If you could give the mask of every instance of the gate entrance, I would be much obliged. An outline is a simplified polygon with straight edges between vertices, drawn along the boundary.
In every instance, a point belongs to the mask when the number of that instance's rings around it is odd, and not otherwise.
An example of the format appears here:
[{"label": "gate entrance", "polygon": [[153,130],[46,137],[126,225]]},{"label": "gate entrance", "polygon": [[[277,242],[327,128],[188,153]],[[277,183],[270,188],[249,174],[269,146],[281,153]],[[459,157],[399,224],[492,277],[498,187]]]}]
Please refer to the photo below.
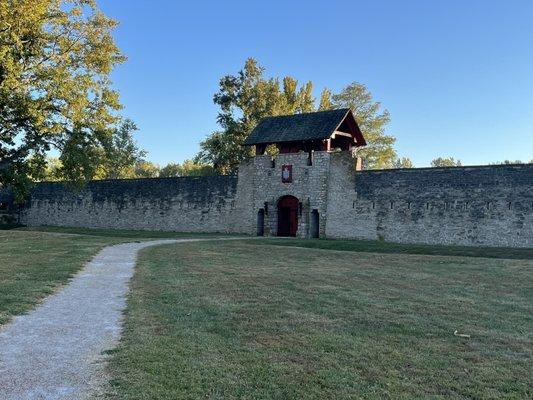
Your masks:
[{"label": "gate entrance", "polygon": [[277,236],[296,236],[297,231],[298,227],[298,212],[299,202],[297,198],[293,196],[288,195],[280,198],[278,202],[278,225]]}]

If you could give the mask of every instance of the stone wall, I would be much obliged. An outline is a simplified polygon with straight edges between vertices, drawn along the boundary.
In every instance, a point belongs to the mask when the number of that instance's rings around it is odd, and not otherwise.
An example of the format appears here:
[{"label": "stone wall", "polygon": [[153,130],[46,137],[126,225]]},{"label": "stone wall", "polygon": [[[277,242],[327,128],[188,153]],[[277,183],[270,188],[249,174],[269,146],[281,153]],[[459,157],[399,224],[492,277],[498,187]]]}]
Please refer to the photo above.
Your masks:
[{"label": "stone wall", "polygon": [[0,229],[7,228],[17,225],[18,220],[17,219],[16,207],[14,205],[14,197],[12,191],[8,188],[4,188],[0,186]]},{"label": "stone wall", "polygon": [[[73,191],[58,183],[44,183],[37,185],[21,214],[21,222],[30,225],[45,225],[133,229],[169,230],[188,232],[231,232],[255,235],[258,228],[258,213],[264,216],[264,235],[277,235],[277,203],[282,196],[291,195],[299,199],[298,236],[308,238],[313,230],[312,216],[318,215],[320,237],[369,239],[396,242],[527,247],[533,245],[533,165],[509,165],[472,167],[355,171],[355,162],[350,152],[315,152],[310,166],[306,153],[278,155],[273,163],[270,156],[257,156],[242,165],[237,176],[94,181],[82,192]],[[290,183],[282,183],[281,169],[284,164],[292,165],[294,180]]]},{"label": "stone wall", "polygon": [[217,176],[211,177],[160,178],[154,179],[108,180],[90,182],[84,191],[74,191],[59,183],[44,183],[38,184],[29,199],[21,216],[22,222],[31,226],[39,225],[81,227],[178,231],[191,232],[229,232],[234,208],[237,179],[235,176]]},{"label": "stone wall", "polygon": [[[278,212],[277,207],[278,200],[285,195],[291,195],[299,199],[301,205],[298,217],[298,236],[306,238],[309,234],[310,213],[314,208],[318,211],[322,222],[319,226],[324,227],[327,211],[327,193],[331,154],[326,152],[315,152],[310,166],[307,153],[302,152],[297,154],[279,154],[274,161],[267,155],[257,156],[241,166],[239,170],[238,192],[239,218],[248,222],[241,227],[243,232],[252,234],[257,231],[257,213],[263,210],[265,214],[265,235],[276,235],[277,231]],[[284,164],[292,165],[293,179],[291,183],[282,183],[281,174]],[[323,227],[321,232],[326,232]]]},{"label": "stone wall", "polygon": [[353,172],[340,157],[332,168],[330,198],[328,202],[329,211],[326,235],[333,238],[351,238],[374,239],[395,242],[526,247],[533,246],[533,165],[507,165],[472,167],[407,169]]}]

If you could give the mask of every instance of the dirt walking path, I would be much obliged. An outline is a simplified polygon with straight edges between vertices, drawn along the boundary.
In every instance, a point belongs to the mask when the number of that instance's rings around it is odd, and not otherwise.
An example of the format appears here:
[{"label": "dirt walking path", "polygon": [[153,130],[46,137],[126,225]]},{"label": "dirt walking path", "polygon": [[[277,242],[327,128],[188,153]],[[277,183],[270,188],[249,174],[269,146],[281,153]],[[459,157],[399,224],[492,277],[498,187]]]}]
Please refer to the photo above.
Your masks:
[{"label": "dirt walking path", "polygon": [[102,352],[116,347],[121,331],[122,312],[125,307],[129,281],[133,274],[138,251],[149,246],[203,240],[199,239],[176,239],[120,244],[104,248],[62,290],[46,299],[40,306],[28,314],[15,317],[12,322],[0,329],[0,400],[51,399],[82,399],[94,394],[106,384],[107,378],[105,374],[105,357]]}]

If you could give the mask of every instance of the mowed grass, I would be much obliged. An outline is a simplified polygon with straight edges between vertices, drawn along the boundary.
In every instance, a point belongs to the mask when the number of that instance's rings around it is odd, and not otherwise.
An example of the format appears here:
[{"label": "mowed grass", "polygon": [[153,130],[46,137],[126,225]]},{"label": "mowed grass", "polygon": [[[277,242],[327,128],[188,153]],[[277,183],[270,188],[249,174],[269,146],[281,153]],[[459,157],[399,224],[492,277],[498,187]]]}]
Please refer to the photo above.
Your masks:
[{"label": "mowed grass", "polygon": [[[192,243],[162,246],[143,250],[132,282],[121,345],[112,353],[110,368],[112,388],[109,398],[128,399],[261,399],[438,398],[531,398],[533,394],[533,261],[401,254],[385,254],[296,248],[249,241]],[[466,339],[453,334],[455,330],[472,336]]]},{"label": "mowed grass", "polygon": [[4,324],[10,320],[12,316],[22,314],[32,309],[45,297],[51,294],[60,287],[65,284],[100,250],[106,246],[126,242],[169,238],[198,237],[211,237],[215,235],[207,234],[187,234],[172,232],[163,232],[66,228],[42,227],[38,228],[26,228],[11,230],[0,230],[0,325]]},{"label": "mowed grass", "polygon": [[11,230],[12,231],[0,231],[0,325],[6,323],[12,316],[24,313],[33,308],[46,296],[52,293],[60,286],[65,283],[95,254],[104,246],[122,242],[120,238],[107,238],[43,233]]},{"label": "mowed grass", "polygon": [[[280,239],[276,240],[275,244],[282,246],[290,246],[332,250],[396,254],[411,254],[434,255],[453,256],[476,257],[493,258],[524,259],[533,260],[533,247],[527,248],[480,247],[474,246],[451,246],[419,244],[409,244],[395,243],[380,241],[363,240],[321,239]],[[269,245],[272,244],[265,241],[257,243]]]},{"label": "mowed grass", "polygon": [[[23,231],[57,233],[62,233],[82,235],[96,236],[127,239],[138,239],[142,240],[155,239],[175,239],[196,237],[199,238],[211,238],[228,236],[228,234],[218,233],[194,233],[166,231],[133,230],[115,229],[89,228],[65,227],[41,226],[41,227],[17,228],[17,231]],[[243,236],[245,235],[231,234],[231,236]]]}]

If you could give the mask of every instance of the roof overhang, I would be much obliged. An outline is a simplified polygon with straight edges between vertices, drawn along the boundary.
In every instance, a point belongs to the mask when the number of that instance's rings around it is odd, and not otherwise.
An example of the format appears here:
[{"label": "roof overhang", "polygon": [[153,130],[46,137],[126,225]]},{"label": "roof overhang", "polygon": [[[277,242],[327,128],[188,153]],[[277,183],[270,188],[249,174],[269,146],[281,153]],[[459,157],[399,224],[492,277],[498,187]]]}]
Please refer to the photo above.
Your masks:
[{"label": "roof overhang", "polygon": [[261,145],[266,145],[280,143],[296,143],[321,141],[329,139],[337,135],[353,137],[353,145],[357,147],[366,145],[366,142],[357,123],[352,111],[349,109],[336,109],[309,113],[269,117],[262,119],[242,144],[246,146]]},{"label": "roof overhang", "polygon": [[339,134],[343,134],[348,133],[343,131],[339,131],[339,128],[344,124],[348,125],[350,131],[349,134],[353,137],[354,141],[354,145],[357,147],[365,146],[367,144],[359,127],[353,113],[350,108],[347,112],[341,122],[340,122],[331,136]]}]

